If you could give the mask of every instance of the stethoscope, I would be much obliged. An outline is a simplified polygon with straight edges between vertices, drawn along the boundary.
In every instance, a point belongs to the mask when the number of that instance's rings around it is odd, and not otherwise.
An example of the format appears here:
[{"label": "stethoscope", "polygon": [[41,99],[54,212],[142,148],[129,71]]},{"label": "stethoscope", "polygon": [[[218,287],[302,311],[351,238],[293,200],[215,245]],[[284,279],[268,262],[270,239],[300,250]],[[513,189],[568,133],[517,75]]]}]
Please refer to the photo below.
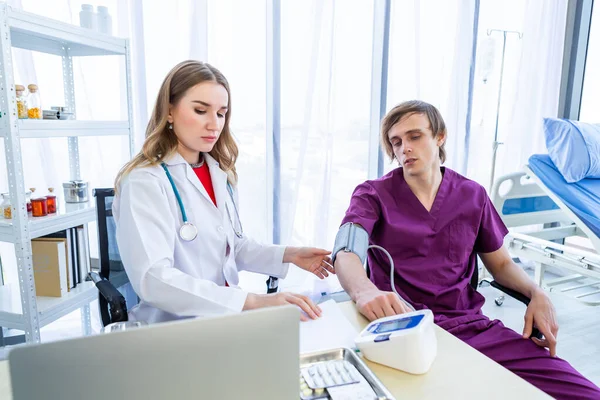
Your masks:
[{"label": "stethoscope", "polygon": [[[169,180],[179,205],[182,216],[183,223],[179,231],[180,238],[185,241],[192,241],[197,237],[198,231],[197,227],[192,223],[188,221],[184,206],[180,195],[172,177],[166,165],[163,161],[161,164]],[[237,230],[233,221],[227,202],[225,202],[226,209],[233,231],[238,238],[243,238],[243,228],[233,194],[233,190],[228,180],[227,184],[227,188],[234,207],[235,213],[240,229]]]}]

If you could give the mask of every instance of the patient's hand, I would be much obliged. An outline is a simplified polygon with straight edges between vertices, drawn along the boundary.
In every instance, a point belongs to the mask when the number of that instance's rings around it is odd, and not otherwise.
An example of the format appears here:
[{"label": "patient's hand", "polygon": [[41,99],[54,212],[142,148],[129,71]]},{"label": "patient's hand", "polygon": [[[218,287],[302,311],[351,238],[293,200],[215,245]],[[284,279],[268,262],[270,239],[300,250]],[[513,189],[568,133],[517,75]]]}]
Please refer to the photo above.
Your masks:
[{"label": "patient's hand", "polygon": [[390,292],[375,289],[359,293],[356,297],[356,304],[359,311],[370,321],[381,318],[401,314],[412,311],[394,292]]},{"label": "patient's hand", "polygon": [[531,334],[534,325],[545,337],[541,340],[534,337],[530,339],[539,346],[549,348],[551,356],[556,356],[556,351],[557,335],[559,327],[557,322],[555,309],[546,293],[539,289],[532,296],[525,315],[525,324],[523,334],[523,338],[529,338]]}]

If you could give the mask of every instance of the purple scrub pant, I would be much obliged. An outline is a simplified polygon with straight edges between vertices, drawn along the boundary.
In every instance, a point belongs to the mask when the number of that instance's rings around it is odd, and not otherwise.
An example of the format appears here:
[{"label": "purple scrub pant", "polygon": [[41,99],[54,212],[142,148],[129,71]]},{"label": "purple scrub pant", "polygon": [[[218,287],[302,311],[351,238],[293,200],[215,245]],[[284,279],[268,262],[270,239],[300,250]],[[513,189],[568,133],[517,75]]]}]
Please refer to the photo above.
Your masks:
[{"label": "purple scrub pant", "polygon": [[483,315],[459,317],[438,322],[439,326],[546,393],[557,399],[600,399],[600,389],[574,369],[568,362],[557,357],[551,357],[548,350],[538,346],[529,339],[524,339],[522,335],[506,327],[498,320],[490,320]]}]

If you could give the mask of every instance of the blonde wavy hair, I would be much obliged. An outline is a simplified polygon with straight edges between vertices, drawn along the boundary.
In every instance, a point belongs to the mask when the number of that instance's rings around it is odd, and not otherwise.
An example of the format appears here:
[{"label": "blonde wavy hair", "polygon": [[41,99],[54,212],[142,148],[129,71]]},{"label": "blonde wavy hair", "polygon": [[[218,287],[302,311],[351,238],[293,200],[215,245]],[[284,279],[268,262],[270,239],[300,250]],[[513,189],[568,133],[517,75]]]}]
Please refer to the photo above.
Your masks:
[{"label": "blonde wavy hair", "polygon": [[169,106],[176,106],[181,99],[189,89],[200,83],[208,81],[216,82],[224,87],[228,94],[228,111],[225,115],[224,125],[218,140],[209,154],[219,163],[220,168],[227,173],[229,182],[234,185],[237,181],[237,175],[235,164],[238,154],[238,148],[229,127],[229,123],[231,116],[231,96],[228,82],[222,73],[210,64],[194,60],[187,60],[176,65],[168,74],[161,85],[151,117],[146,129],[145,140],[141,151],[131,160],[122,167],[115,180],[115,192],[118,192],[119,186],[123,178],[135,168],[159,164],[177,151],[178,140],[174,132],[168,129]]}]

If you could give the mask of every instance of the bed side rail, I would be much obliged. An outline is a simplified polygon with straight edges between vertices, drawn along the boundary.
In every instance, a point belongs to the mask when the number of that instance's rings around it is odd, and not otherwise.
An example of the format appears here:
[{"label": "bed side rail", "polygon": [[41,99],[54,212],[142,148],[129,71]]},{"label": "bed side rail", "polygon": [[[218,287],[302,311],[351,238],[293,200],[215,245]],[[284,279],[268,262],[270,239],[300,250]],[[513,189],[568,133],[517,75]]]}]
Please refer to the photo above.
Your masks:
[{"label": "bed side rail", "polygon": [[512,227],[561,222],[572,223],[556,203],[551,199],[543,189],[539,186],[524,172],[517,172],[503,176],[496,180],[492,189],[492,201],[497,211],[507,227]]}]

